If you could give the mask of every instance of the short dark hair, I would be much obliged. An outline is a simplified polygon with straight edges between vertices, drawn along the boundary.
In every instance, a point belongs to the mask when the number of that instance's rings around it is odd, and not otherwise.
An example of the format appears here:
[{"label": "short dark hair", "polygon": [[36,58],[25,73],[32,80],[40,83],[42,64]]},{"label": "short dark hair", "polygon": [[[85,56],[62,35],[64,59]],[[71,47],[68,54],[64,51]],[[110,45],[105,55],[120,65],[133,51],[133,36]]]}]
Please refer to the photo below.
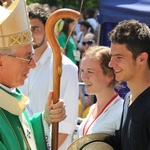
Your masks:
[{"label": "short dark hair", "polygon": [[143,52],[149,53],[148,54],[148,63],[150,68],[150,30],[148,26],[144,23],[140,23],[139,21],[133,19],[131,20],[126,20],[119,22],[116,26],[112,31],[108,33],[109,38],[112,43],[125,44],[127,48],[132,54],[133,58],[136,59],[138,55],[139,55]]},{"label": "short dark hair", "polygon": [[87,9],[86,11],[86,15],[88,15],[88,18],[94,18],[95,13],[95,9]]},{"label": "short dark hair", "polygon": [[43,24],[45,25],[48,18],[50,14],[50,10],[46,7],[44,7],[46,6],[38,3],[32,3],[34,4],[29,4],[31,5],[27,6],[28,15],[30,19],[34,19],[37,18],[42,21]]}]

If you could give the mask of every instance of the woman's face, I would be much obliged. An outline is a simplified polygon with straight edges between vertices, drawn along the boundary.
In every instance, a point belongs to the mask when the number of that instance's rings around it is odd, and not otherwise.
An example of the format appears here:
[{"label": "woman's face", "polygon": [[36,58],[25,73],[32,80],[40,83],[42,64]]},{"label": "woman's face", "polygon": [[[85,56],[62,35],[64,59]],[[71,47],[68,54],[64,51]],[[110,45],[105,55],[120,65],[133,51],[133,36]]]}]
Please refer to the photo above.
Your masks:
[{"label": "woman's face", "polygon": [[75,27],[75,21],[74,21],[70,23],[69,24],[69,32],[73,31]]},{"label": "woman's face", "polygon": [[86,37],[83,39],[82,46],[83,44],[83,49],[86,50],[90,47],[97,45],[96,44],[92,37]]},{"label": "woman's face", "polygon": [[108,80],[108,76],[106,75],[104,75],[103,71],[100,65],[100,62],[96,59],[86,56],[83,58],[82,59],[80,65],[81,74],[81,78],[84,83],[85,83],[87,92],[90,95],[96,94],[95,95],[103,90],[105,90],[108,86],[110,82],[110,80]]}]

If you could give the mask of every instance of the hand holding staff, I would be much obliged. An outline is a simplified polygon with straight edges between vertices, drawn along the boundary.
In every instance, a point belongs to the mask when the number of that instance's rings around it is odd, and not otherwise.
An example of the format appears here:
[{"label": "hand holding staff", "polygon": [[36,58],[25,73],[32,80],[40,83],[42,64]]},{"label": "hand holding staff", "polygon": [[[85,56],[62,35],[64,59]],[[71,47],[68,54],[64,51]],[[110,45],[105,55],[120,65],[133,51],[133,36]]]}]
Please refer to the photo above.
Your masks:
[{"label": "hand holding staff", "polygon": [[[48,19],[45,27],[47,39],[52,48],[53,52],[53,87],[53,92],[54,90],[53,97],[53,101],[54,105],[58,101],[60,93],[60,79],[62,71],[62,62],[61,64],[62,58],[62,52],[61,47],[60,47],[58,42],[55,36],[54,28],[57,21],[63,18],[67,18],[78,19],[80,15],[80,13],[74,10],[68,9],[59,9],[51,14]],[[58,150],[58,123],[52,123],[52,148],[50,149],[54,150]]]}]

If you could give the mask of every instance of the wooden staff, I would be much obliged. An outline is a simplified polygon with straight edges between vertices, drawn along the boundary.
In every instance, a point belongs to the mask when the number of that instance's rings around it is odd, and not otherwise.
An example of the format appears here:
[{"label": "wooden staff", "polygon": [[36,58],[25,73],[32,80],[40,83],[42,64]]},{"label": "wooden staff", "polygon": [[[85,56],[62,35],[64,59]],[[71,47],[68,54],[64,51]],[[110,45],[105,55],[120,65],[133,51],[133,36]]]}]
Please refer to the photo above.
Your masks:
[{"label": "wooden staff", "polygon": [[[70,9],[59,9],[51,14],[48,19],[45,27],[47,39],[52,48],[53,52],[53,102],[54,104],[58,102],[59,97],[60,93],[60,79],[62,71],[62,51],[60,46],[56,38],[54,30],[55,25],[59,19],[66,18],[78,19],[80,15],[80,13],[74,10]],[[58,123],[52,123],[52,145],[51,149],[54,150],[58,150]]]}]

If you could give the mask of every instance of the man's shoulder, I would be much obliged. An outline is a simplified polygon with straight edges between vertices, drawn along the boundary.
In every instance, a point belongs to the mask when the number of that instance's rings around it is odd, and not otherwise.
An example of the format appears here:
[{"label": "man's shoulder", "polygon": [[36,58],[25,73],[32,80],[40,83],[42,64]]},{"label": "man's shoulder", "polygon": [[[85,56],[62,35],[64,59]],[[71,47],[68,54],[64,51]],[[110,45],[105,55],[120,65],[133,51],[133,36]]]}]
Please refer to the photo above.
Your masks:
[{"label": "man's shoulder", "polygon": [[70,69],[72,68],[72,70],[76,70],[77,72],[78,68],[77,65],[74,64],[67,56],[63,55],[62,58],[62,67],[65,68],[69,68],[67,69],[71,68]]},{"label": "man's shoulder", "polygon": [[66,56],[63,54],[62,57],[62,64],[65,65],[70,65],[76,67],[78,66],[76,65],[71,61],[73,60],[71,60]]},{"label": "man's shoulder", "polygon": [[[68,57],[63,54],[62,55],[62,67],[65,68],[63,67],[68,68],[72,68],[76,70],[78,70],[77,64],[76,66]],[[52,49],[50,45],[49,45],[47,49],[47,51],[50,51],[50,56],[52,53]]]}]

